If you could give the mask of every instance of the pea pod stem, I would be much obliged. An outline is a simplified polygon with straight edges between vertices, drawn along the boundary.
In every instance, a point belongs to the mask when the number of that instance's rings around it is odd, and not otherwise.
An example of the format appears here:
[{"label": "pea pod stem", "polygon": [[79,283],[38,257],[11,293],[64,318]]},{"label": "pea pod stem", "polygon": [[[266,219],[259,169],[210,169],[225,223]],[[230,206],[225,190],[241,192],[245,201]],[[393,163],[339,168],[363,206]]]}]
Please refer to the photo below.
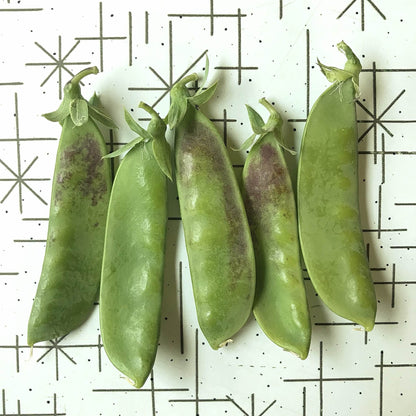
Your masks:
[{"label": "pea pod stem", "polygon": [[359,86],[359,75],[362,69],[362,66],[360,61],[349,46],[342,40],[337,46],[339,50],[345,54],[347,60],[344,66],[344,70],[352,74],[354,82]]},{"label": "pea pod stem", "polygon": [[154,108],[142,101],[141,101],[138,106],[139,108],[143,109],[149,113],[150,115],[154,116],[158,116],[158,114],[154,109]]},{"label": "pea pod stem", "polygon": [[265,125],[264,126],[264,130],[266,131],[270,131],[277,130],[278,134],[277,133],[277,137],[281,137],[281,131],[283,123],[283,121],[280,115],[269,101],[267,101],[265,97],[262,97],[259,101],[260,105],[261,104],[268,110],[269,114],[269,118]]},{"label": "pea pod stem", "polygon": [[154,108],[143,102],[140,102],[138,107],[144,110],[151,115],[151,119],[149,123],[147,131],[152,136],[152,140],[165,140],[165,134],[167,126],[166,125]]},{"label": "pea pod stem", "polygon": [[71,84],[75,85],[79,85],[82,79],[89,75],[93,74],[95,75],[99,73],[99,71],[97,67],[96,66],[92,66],[81,71],[74,76],[69,82]]},{"label": "pea pod stem", "polygon": [[175,91],[178,90],[182,90],[186,89],[186,84],[190,83],[191,82],[196,82],[199,78],[198,74],[194,73],[193,73],[186,76],[177,82],[174,86],[172,90],[172,99],[176,98],[175,97]]}]

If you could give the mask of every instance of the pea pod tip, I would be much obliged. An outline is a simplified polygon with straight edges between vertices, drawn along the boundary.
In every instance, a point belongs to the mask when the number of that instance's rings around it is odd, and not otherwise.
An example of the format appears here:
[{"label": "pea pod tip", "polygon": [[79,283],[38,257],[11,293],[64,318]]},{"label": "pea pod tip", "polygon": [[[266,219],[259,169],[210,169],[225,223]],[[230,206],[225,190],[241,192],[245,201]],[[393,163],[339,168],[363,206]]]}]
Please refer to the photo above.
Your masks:
[{"label": "pea pod tip", "polygon": [[216,349],[226,347],[224,346],[229,346],[227,345],[234,342],[233,339],[228,339],[220,343]]}]

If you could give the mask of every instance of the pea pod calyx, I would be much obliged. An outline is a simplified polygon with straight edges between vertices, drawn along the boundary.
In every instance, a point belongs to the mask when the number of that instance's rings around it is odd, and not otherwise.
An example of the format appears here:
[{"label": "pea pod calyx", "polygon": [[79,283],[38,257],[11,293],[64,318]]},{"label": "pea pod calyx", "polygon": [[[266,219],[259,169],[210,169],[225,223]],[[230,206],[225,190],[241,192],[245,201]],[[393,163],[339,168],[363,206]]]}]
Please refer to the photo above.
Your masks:
[{"label": "pea pod calyx", "polygon": [[234,150],[247,150],[255,144],[253,143],[260,141],[263,137],[269,133],[273,133],[277,140],[279,146],[293,155],[297,153],[286,146],[282,140],[282,133],[283,121],[280,115],[270,102],[263,97],[259,101],[269,112],[269,118],[265,123],[259,113],[250,106],[246,105],[251,126],[253,130],[253,134],[244,142],[240,148]]},{"label": "pea pod calyx", "polygon": [[97,97],[93,96],[89,102],[82,97],[80,85],[83,78],[91,74],[98,74],[98,68],[94,66],[84,69],[74,76],[64,87],[64,97],[59,107],[56,111],[44,114],[42,115],[50,121],[62,124],[67,117],[70,117],[75,126],[83,126],[90,117],[111,128],[117,128],[117,127],[110,117],[103,113],[97,104]]},{"label": "pea pod calyx", "polygon": [[356,97],[360,96],[359,95],[359,75],[361,71],[362,67],[360,62],[358,58],[354,53],[350,47],[343,41],[342,41],[337,44],[338,50],[342,52],[346,56],[347,60],[344,66],[344,69],[342,69],[322,64],[318,58],[318,64],[321,70],[326,77],[330,82],[336,83],[340,83],[344,82],[349,79],[352,79]]},{"label": "pea pod calyx", "polygon": [[140,102],[138,107],[144,110],[152,116],[148,126],[147,130],[140,126],[126,109],[124,109],[124,114],[126,122],[132,131],[133,131],[139,135],[137,137],[115,151],[104,156],[104,158],[110,158],[118,156],[131,150],[132,148],[141,143],[151,143],[152,151],[155,158],[161,171],[172,181],[173,174],[171,149],[166,139],[165,135],[167,127],[164,121],[152,107],[143,102]]},{"label": "pea pod calyx", "polygon": [[217,85],[217,81],[207,88],[204,88],[208,77],[209,67],[209,61],[207,56],[206,58],[205,72],[200,86],[195,94],[191,96],[188,88],[186,85],[191,82],[197,82],[199,78],[197,74],[193,73],[184,77],[173,86],[170,93],[171,99],[171,105],[167,117],[166,116],[167,123],[172,130],[184,119],[188,107],[188,103],[195,106],[199,106],[204,104],[209,101],[216,91]]}]

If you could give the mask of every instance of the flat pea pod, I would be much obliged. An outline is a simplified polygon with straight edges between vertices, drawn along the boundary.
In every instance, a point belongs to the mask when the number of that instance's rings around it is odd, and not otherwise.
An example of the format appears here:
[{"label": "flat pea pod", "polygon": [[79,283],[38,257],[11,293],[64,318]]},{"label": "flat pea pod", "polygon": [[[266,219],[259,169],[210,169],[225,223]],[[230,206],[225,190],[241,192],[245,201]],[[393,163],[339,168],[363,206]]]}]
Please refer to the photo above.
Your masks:
[{"label": "flat pea pod", "polygon": [[254,130],[253,141],[259,134],[246,159],[243,170],[243,195],[253,239],[256,263],[256,291],[253,312],[257,322],[264,332],[274,343],[304,359],[308,356],[311,338],[311,329],[309,313],[301,265],[295,200],[291,181],[282,149],[282,128],[283,122],[279,114],[267,100],[261,98],[260,102],[271,112],[268,122],[264,123],[260,115],[248,105],[250,120]]},{"label": "flat pea pod", "polygon": [[255,287],[255,268],[254,255],[249,227],[238,184],[222,138],[214,125],[194,104],[201,104],[212,95],[216,84],[204,91],[202,89],[191,98],[186,83],[199,79],[195,73],[179,81],[171,90],[172,103],[168,115],[169,126],[175,129],[174,154],[178,195],[193,288],[194,297],[199,325],[211,347],[216,350],[233,337],[244,325],[251,313]]},{"label": "flat pea pod", "polygon": [[106,152],[105,141],[93,118],[109,125],[114,126],[110,119],[82,98],[79,84],[82,78],[89,74],[96,74],[99,70],[95,67],[83,70],[67,83],[64,89],[64,98],[58,110],[44,115],[48,120],[61,122],[62,131],[58,147],[52,186],[47,241],[42,270],[29,320],[27,339],[29,345],[65,335],[82,324],[89,316],[98,297],[106,215],[112,180],[109,162],[101,158]]},{"label": "flat pea pod", "polygon": [[153,109],[141,103],[140,106],[153,115],[146,132],[125,112],[126,119],[130,125],[140,136],[127,145],[131,148],[121,161],[114,180],[108,211],[102,270],[99,308],[100,314],[100,327],[104,348],[111,362],[139,388],[144,384],[153,367],[157,351],[160,328],[167,216],[167,181],[164,168],[167,167],[167,175],[171,175],[169,166],[170,150],[165,138],[166,125]]},{"label": "flat pea pod", "polygon": [[317,99],[308,117],[303,134],[298,171],[298,208],[300,241],[305,264],[315,289],[325,304],[335,313],[362,326],[368,331],[373,328],[376,314],[376,298],[365,249],[360,220],[358,189],[358,141],[355,103],[361,66],[359,60],[345,43],[341,42],[337,47],[346,55],[347,61],[343,70],[320,64],[322,71],[333,84]]}]

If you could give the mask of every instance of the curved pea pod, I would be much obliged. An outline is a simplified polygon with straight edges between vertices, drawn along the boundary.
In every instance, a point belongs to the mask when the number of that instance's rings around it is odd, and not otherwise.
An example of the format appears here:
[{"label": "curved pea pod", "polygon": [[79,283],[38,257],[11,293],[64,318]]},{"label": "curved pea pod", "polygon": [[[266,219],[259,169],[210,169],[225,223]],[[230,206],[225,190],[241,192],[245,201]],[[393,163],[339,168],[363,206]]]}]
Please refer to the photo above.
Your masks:
[{"label": "curved pea pod", "polygon": [[295,200],[291,181],[282,150],[282,119],[272,105],[263,98],[259,101],[270,111],[269,121],[265,124],[259,114],[247,105],[252,126],[255,133],[251,138],[252,142],[259,134],[246,159],[243,170],[243,197],[252,234],[256,263],[256,291],[253,310],[254,315],[259,325],[267,336],[276,344],[289,351],[293,352],[304,360],[308,355],[311,338],[311,325],[301,266]]},{"label": "curved pea pod", "polygon": [[[131,148],[121,161],[114,180],[108,211],[102,270],[100,296],[100,327],[104,348],[111,362],[139,388],[143,385],[151,371],[156,357],[160,328],[167,216],[167,181],[165,173],[171,177],[170,156],[170,148],[165,139],[166,126],[153,109],[141,103],[140,107],[148,111],[152,116],[147,131],[141,128],[126,111],[125,114],[128,124],[140,136],[126,146]],[[109,156],[114,156],[127,149],[124,147]]]},{"label": "curved pea pod", "polygon": [[302,140],[298,172],[298,208],[300,241],[305,264],[315,289],[325,304],[335,313],[362,326],[368,331],[373,328],[376,314],[376,298],[365,249],[360,220],[358,189],[358,145],[355,103],[361,66],[359,60],[345,43],[341,42],[338,47],[348,58],[343,70],[320,64],[322,71],[333,84],[317,99],[307,119]]},{"label": "curved pea pod", "polygon": [[79,83],[84,76],[98,72],[98,68],[92,67],[82,71],[66,84],[64,91],[64,98],[58,110],[44,115],[48,120],[61,122],[62,131],[58,147],[52,186],[52,190],[46,247],[42,270],[28,324],[27,342],[31,346],[36,343],[65,335],[82,324],[89,317],[98,296],[106,216],[112,180],[109,162],[101,158],[106,152],[105,141],[93,118],[109,125],[114,126],[109,118],[82,98]]},{"label": "curved pea pod", "polygon": [[253,248],[248,223],[239,188],[223,140],[213,124],[194,104],[201,104],[209,98],[215,90],[215,85],[190,97],[185,83],[197,80],[197,75],[193,74],[176,83],[171,92],[172,104],[168,114],[169,126],[175,129],[175,140],[174,153],[178,194],[198,320],[200,328],[213,349],[217,349],[233,337],[244,325],[251,313],[255,287],[255,268]]}]

